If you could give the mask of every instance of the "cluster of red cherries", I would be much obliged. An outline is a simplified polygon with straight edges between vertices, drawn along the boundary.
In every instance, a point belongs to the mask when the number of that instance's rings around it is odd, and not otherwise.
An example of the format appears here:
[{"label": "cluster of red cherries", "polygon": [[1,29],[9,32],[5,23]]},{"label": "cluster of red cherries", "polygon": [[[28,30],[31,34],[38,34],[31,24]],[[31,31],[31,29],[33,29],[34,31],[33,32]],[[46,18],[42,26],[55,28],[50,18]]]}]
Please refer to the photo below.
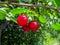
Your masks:
[{"label": "cluster of red cherries", "polygon": [[35,20],[28,22],[28,17],[24,14],[22,14],[17,17],[17,22],[19,26],[22,26],[23,30],[27,32],[31,31],[30,30],[34,31],[38,30],[39,26],[39,23],[36,21]]}]

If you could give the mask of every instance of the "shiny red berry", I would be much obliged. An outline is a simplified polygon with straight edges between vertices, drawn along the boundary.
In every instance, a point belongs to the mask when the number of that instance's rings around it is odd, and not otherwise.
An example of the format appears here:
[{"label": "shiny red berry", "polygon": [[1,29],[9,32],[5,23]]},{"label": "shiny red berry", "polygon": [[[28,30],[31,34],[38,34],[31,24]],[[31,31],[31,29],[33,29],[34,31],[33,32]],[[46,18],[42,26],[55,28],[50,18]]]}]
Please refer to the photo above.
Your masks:
[{"label": "shiny red berry", "polygon": [[27,25],[28,26],[24,26],[23,29],[24,31],[29,32],[30,30],[29,26]]},{"label": "shiny red berry", "polygon": [[31,21],[29,24],[29,28],[33,31],[34,31],[38,30],[39,26],[39,25],[37,21]]},{"label": "shiny red berry", "polygon": [[24,14],[22,14],[18,16],[17,21],[17,22],[19,26],[23,26],[27,25],[28,21],[28,17]]}]

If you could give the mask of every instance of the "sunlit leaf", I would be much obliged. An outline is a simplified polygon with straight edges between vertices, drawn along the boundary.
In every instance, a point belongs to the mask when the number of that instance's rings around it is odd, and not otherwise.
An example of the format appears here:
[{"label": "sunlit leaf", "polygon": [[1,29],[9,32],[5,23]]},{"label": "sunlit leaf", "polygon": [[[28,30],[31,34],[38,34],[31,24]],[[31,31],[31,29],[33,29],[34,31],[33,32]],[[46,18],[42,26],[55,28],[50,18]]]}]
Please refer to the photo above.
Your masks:
[{"label": "sunlit leaf", "polygon": [[26,9],[22,8],[18,8],[11,10],[11,13],[14,15],[24,13],[24,10]]},{"label": "sunlit leaf", "polygon": [[60,23],[56,23],[56,25],[60,26]]},{"label": "sunlit leaf", "polygon": [[1,9],[0,12],[0,20],[4,20],[5,18],[5,11],[4,13]]},{"label": "sunlit leaf", "polygon": [[46,31],[45,35],[45,39],[47,40],[44,41],[45,45],[51,45],[55,43],[53,42],[57,41],[52,37],[51,37],[50,33],[47,33]]},{"label": "sunlit leaf", "polygon": [[40,15],[39,20],[41,23],[46,23],[48,21],[42,16],[41,17]]},{"label": "sunlit leaf", "polygon": [[51,27],[55,30],[60,30],[60,24],[58,23],[54,23],[56,24],[52,24]]}]

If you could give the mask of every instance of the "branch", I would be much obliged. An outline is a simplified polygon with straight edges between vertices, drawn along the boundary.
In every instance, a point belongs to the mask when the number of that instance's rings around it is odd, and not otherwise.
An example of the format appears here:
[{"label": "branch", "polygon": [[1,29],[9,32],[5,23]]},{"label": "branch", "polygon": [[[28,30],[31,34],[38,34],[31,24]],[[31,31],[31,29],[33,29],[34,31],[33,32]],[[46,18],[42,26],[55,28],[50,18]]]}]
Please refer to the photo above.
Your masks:
[{"label": "branch", "polygon": [[41,7],[47,9],[53,9],[58,11],[59,12],[60,11],[60,7],[51,7],[43,5],[39,5],[29,4],[18,3],[10,2],[12,3],[5,2],[1,2],[0,0],[0,4],[10,4],[20,6],[24,6],[35,7]]},{"label": "branch", "polygon": [[14,0],[9,0],[8,3],[10,3]]}]

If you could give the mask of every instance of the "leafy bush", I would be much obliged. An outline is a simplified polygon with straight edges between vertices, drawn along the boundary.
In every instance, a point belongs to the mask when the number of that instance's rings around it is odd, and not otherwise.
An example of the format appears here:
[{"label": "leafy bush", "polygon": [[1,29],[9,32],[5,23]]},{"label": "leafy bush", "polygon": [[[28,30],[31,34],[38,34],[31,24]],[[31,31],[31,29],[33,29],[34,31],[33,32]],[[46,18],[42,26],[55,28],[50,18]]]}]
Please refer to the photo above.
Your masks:
[{"label": "leafy bush", "polygon": [[[59,3],[60,5],[60,2],[56,0],[43,0],[45,1],[41,0],[15,0],[11,2],[11,4],[8,3],[9,4],[0,4],[0,25],[1,25],[5,23],[9,23],[5,25],[2,25],[6,27],[4,29],[2,26],[3,30],[2,28],[1,41],[2,43],[0,44],[5,45],[55,45],[53,44],[58,45],[59,45],[60,39],[60,11],[59,13],[60,9],[59,7],[60,7]],[[16,19],[17,21],[17,17],[21,14],[26,14],[27,17],[28,15],[29,21],[29,22],[33,20],[37,20],[39,22],[39,26],[40,26],[38,30],[33,32],[34,31],[26,32],[19,26],[18,25]],[[8,2],[8,0],[1,0],[4,2]],[[18,5],[16,4],[12,4],[14,2],[14,3],[18,3]],[[32,4],[34,5],[29,5]]]}]

